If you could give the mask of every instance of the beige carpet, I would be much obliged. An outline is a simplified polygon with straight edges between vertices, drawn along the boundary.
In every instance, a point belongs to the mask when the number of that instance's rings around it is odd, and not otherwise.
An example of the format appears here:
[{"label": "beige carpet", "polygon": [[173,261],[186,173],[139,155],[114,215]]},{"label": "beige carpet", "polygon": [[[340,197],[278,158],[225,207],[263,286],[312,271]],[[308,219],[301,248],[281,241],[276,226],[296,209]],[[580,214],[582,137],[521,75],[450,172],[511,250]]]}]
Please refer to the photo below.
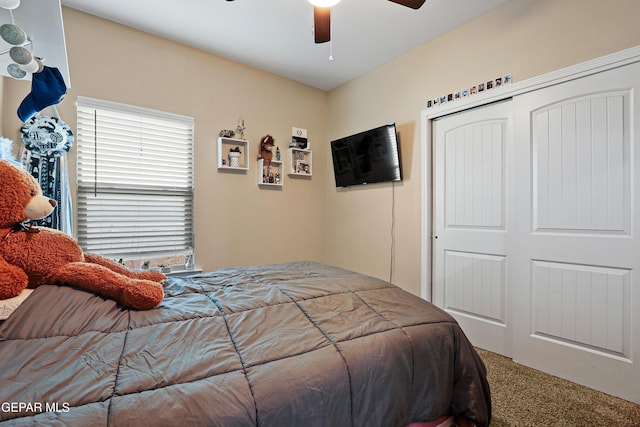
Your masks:
[{"label": "beige carpet", "polygon": [[489,384],[491,388],[493,409],[491,427],[510,426],[621,426],[640,427],[640,405],[602,393],[515,363],[508,358],[480,349],[476,349],[487,366]]}]

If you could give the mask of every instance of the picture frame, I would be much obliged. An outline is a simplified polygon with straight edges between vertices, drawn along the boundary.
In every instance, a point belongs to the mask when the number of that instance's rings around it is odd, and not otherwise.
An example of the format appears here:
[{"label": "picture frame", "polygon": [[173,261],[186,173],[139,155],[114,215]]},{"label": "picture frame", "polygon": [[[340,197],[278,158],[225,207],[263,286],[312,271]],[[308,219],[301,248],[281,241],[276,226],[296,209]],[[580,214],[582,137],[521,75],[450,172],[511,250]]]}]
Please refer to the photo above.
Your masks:
[{"label": "picture frame", "polygon": [[296,163],[296,167],[295,172],[298,174],[310,174],[310,166],[308,161],[304,160],[297,160]]}]

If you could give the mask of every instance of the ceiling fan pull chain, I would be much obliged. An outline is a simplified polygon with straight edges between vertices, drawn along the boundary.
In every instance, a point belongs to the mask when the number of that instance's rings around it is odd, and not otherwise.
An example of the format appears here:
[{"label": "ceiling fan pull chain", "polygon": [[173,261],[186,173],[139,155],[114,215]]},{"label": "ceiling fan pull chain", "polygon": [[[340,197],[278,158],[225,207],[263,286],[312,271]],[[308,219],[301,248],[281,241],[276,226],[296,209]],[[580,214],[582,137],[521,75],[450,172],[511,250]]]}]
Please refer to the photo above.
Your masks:
[{"label": "ceiling fan pull chain", "polygon": [[[329,47],[330,51],[329,56],[329,61],[333,61],[333,31],[332,27],[334,26],[331,26],[330,29],[330,34]],[[330,11],[331,18],[333,18],[333,8],[331,8]]]}]

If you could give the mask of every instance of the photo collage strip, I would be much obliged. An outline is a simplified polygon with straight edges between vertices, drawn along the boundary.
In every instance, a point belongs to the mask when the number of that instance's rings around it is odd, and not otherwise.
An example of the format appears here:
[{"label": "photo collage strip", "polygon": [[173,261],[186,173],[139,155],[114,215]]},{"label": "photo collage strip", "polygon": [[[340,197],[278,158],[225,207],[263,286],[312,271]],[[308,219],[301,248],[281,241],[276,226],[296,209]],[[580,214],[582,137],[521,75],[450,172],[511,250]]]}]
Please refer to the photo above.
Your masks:
[{"label": "photo collage strip", "polygon": [[427,100],[426,104],[427,108],[433,108],[448,103],[453,102],[491,90],[503,87],[512,83],[512,74],[505,74],[505,75],[489,81],[483,82],[473,86],[432,99]]}]

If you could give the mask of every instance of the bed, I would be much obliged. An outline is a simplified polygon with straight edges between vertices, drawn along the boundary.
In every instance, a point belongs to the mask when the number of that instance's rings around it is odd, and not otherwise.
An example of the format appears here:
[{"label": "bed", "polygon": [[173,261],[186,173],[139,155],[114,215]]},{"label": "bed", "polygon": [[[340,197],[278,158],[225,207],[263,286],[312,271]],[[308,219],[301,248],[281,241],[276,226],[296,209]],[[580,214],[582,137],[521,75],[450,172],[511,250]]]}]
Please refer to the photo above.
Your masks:
[{"label": "bed", "polygon": [[490,394],[484,365],[456,322],[447,313],[387,282],[339,268],[311,262],[293,263],[224,269],[210,273],[168,279],[165,288],[166,297],[160,307],[149,311],[128,310],[96,295],[67,286],[43,286],[36,289],[0,326],[0,425],[93,426],[196,425],[217,426],[424,426],[456,419],[487,427],[491,416]]}]

